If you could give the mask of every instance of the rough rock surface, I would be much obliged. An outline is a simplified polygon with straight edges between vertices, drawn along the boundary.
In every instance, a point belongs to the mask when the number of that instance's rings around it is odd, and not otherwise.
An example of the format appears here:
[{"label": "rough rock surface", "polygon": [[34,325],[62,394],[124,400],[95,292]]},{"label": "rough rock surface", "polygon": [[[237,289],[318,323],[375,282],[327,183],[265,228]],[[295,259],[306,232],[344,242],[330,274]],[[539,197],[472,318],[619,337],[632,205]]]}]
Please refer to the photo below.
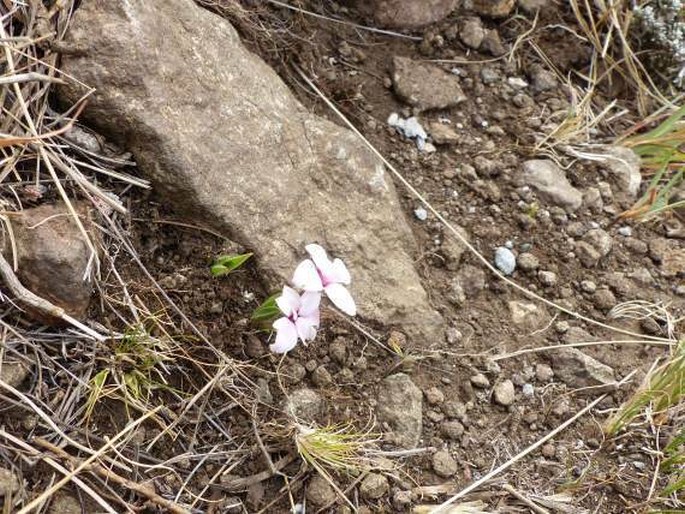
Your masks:
[{"label": "rough rock surface", "polygon": [[[86,112],[86,120],[117,143],[132,152],[140,168],[178,209],[210,221],[256,254],[266,279],[275,287],[290,279],[306,243],[317,242],[345,261],[353,276],[351,291],[358,304],[360,316],[388,324],[399,324],[412,335],[421,335],[426,342],[441,339],[441,318],[430,306],[408,252],[416,247],[399,207],[397,195],[381,164],[353,133],[306,111],[272,69],[243,46],[230,23],[187,0],[110,1],[85,0],[77,11],[64,45],[63,71],[96,88]],[[73,102],[85,92],[73,83],[61,89],[62,101]]]},{"label": "rough rock surface", "polygon": [[[34,208],[26,209],[11,218],[13,235],[16,244],[18,269],[17,276],[25,287],[37,295],[64,309],[69,314],[77,318],[83,317],[90,303],[92,284],[89,280],[84,280],[91,254],[85,238],[80,231],[72,216],[63,205],[44,205]],[[12,254],[9,238],[5,237],[4,244],[4,253],[10,263]],[[85,221],[85,214],[80,220]]]},{"label": "rough rock surface", "polygon": [[393,443],[405,448],[414,448],[418,445],[422,430],[422,392],[412,381],[408,375],[401,373],[397,373],[384,379],[381,383],[377,398],[377,416],[379,421],[388,425],[392,433],[388,435],[388,440]]},{"label": "rough rock surface", "polygon": [[308,481],[307,487],[306,498],[313,506],[318,508],[326,506],[336,500],[337,496],[336,492],[325,478],[318,474],[317,474]]},{"label": "rough rock surface", "polygon": [[0,497],[12,494],[19,490],[20,484],[19,479],[9,470],[5,468],[0,468]]},{"label": "rough rock surface", "polygon": [[359,1],[360,7],[364,6],[373,8],[373,14],[376,22],[387,27],[402,28],[414,28],[433,23],[446,17],[459,5],[459,0],[375,0],[369,3],[363,1]]},{"label": "rough rock surface", "polygon": [[473,10],[480,15],[496,18],[505,17],[510,14],[515,4],[515,0],[473,0]]},{"label": "rough rock surface", "polygon": [[582,193],[571,185],[562,169],[557,166],[552,160],[531,160],[523,163],[523,176],[525,183],[537,191],[538,195],[544,200],[558,206],[562,207],[568,211],[573,212],[581,206],[583,198]]},{"label": "rough rock surface", "polygon": [[574,348],[568,348],[550,353],[555,376],[569,386],[577,388],[593,386],[613,384],[615,381],[614,370],[608,366]]},{"label": "rough rock surface", "polygon": [[457,77],[430,63],[423,63],[404,57],[394,57],[393,62],[393,68],[392,79],[394,91],[404,102],[421,110],[436,109],[442,109],[456,105],[466,100]]},{"label": "rough rock surface", "polygon": [[3,361],[0,365],[0,380],[15,388],[16,388],[27,378],[33,368],[22,361],[10,361],[12,362]]},{"label": "rough rock surface", "polygon": [[641,162],[639,157],[634,151],[629,148],[618,146],[606,147],[605,154],[606,154],[605,165],[609,172],[610,178],[614,185],[616,195],[620,201],[633,201],[637,196],[639,190],[642,178],[640,170],[641,166]]},{"label": "rough rock surface", "polygon": [[302,388],[292,392],[286,401],[284,407],[285,412],[298,419],[308,422],[316,421],[321,415],[325,408],[324,401],[318,393],[310,389]]}]

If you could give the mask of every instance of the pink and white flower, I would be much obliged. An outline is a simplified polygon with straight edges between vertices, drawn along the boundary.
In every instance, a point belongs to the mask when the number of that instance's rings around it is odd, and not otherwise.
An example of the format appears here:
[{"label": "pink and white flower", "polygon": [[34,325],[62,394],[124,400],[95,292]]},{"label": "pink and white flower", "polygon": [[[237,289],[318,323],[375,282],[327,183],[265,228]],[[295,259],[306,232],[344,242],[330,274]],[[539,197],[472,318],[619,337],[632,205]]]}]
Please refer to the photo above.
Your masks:
[{"label": "pink and white flower", "polygon": [[273,324],[273,328],[277,331],[275,342],[270,345],[270,350],[276,353],[285,353],[291,350],[297,345],[298,339],[307,342],[315,338],[320,321],[319,307],[321,296],[321,292],[304,292],[301,296],[297,291],[285,285],[281,294],[275,301],[284,316],[278,319]]},{"label": "pink and white flower", "polygon": [[338,258],[330,261],[324,248],[317,244],[310,244],[305,247],[311,258],[303,261],[296,268],[292,281],[295,286],[307,292],[319,292],[323,291],[336,307],[350,316],[356,315],[356,305],[351,295],[345,286],[350,284],[351,280],[350,274],[344,263]]}]

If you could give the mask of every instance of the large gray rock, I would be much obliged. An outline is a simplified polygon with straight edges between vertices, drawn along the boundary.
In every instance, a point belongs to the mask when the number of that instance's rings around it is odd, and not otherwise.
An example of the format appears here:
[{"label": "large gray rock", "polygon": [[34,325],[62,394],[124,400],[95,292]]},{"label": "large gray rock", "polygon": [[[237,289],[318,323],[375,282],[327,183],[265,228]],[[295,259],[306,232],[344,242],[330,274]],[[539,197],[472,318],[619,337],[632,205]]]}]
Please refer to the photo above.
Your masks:
[{"label": "large gray rock", "polygon": [[523,178],[526,184],[536,190],[541,199],[563,208],[570,212],[574,212],[581,206],[583,198],[582,193],[571,185],[562,169],[550,160],[531,160],[523,163]]},{"label": "large gray rock", "polygon": [[370,2],[366,0],[358,0],[359,8],[371,9],[376,22],[387,27],[402,28],[415,28],[436,22],[448,16],[459,4],[459,0],[374,0]]},{"label": "large gray rock", "polygon": [[[245,48],[230,23],[187,0],[85,0],[77,11],[63,47],[63,71],[96,88],[85,114],[87,121],[133,153],[140,168],[179,210],[201,216],[204,223],[212,222],[256,253],[267,280],[276,288],[291,276],[306,243],[317,242],[346,262],[353,276],[351,290],[363,317],[389,324],[401,324],[406,332],[423,335],[426,344],[441,337],[441,317],[431,308],[411,260],[416,246],[400,210],[397,195],[380,162],[353,133],[306,111],[271,68]],[[62,101],[73,102],[85,92],[73,82],[61,89]]]},{"label": "large gray rock", "polygon": [[420,440],[422,429],[422,392],[412,381],[408,375],[402,373],[398,373],[387,377],[381,383],[377,398],[377,417],[380,422],[388,425],[391,431],[387,436],[388,441],[404,448],[415,448]]},{"label": "large gray rock", "polygon": [[[91,255],[87,242],[66,206],[61,205],[44,205],[24,210],[11,217],[13,237],[16,246],[17,276],[25,287],[35,294],[62,308],[69,314],[77,318],[83,317],[88,309],[92,290],[92,283],[89,279],[94,267],[93,263],[89,263]],[[3,252],[8,262],[12,262],[12,245],[9,237],[4,237]],[[83,206],[76,206],[84,226],[88,226],[87,213]],[[92,240],[97,235],[93,232],[90,236]]]}]

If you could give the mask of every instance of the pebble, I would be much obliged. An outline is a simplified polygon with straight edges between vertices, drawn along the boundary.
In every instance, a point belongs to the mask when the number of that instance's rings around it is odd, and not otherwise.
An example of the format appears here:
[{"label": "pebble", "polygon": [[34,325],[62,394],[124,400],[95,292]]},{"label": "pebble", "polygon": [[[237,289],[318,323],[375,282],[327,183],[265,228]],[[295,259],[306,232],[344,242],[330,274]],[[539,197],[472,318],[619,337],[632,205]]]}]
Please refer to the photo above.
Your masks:
[{"label": "pebble", "polygon": [[476,374],[470,377],[470,381],[473,387],[480,389],[486,389],[490,387],[490,382],[486,376],[481,373]]},{"label": "pebble", "polygon": [[509,406],[513,404],[515,399],[515,392],[514,385],[512,381],[507,379],[495,385],[493,392],[494,401],[498,404],[504,406]]},{"label": "pebble", "polygon": [[419,207],[414,210],[414,214],[417,219],[421,221],[425,221],[426,220],[428,216],[428,212],[423,207]]},{"label": "pebble", "polygon": [[537,257],[531,253],[525,252],[520,254],[516,260],[516,262],[519,268],[524,271],[532,271],[536,270],[539,266],[539,261]]},{"label": "pebble", "polygon": [[333,381],[330,373],[325,366],[318,366],[312,373],[312,381],[316,386],[320,387],[324,387],[330,385]]},{"label": "pebble", "polygon": [[320,475],[317,474],[311,478],[307,486],[306,498],[314,507],[323,507],[335,501],[337,494],[327,480]]},{"label": "pebble", "polygon": [[608,310],[614,307],[617,303],[616,297],[612,291],[608,289],[598,289],[592,296],[592,301],[595,306],[599,309],[604,310]]},{"label": "pebble", "polygon": [[447,450],[439,450],[432,456],[432,466],[435,473],[441,477],[446,478],[454,476],[458,470],[458,466],[456,461]]},{"label": "pebble", "polygon": [[329,354],[331,358],[339,364],[343,365],[346,362],[347,354],[346,346],[344,338],[338,337],[330,344],[329,349]]},{"label": "pebble", "polygon": [[588,280],[582,280],[580,284],[580,289],[584,292],[589,293],[593,293],[595,292],[597,288],[596,284],[592,281]]},{"label": "pebble", "polygon": [[541,451],[543,456],[547,458],[552,458],[554,457],[556,453],[556,449],[554,445],[550,444],[547,444],[543,446]]},{"label": "pebble", "polygon": [[7,495],[11,495],[19,490],[20,486],[19,479],[9,470],[5,468],[0,468],[0,497]]},{"label": "pebble", "polygon": [[445,399],[445,395],[441,390],[436,387],[432,387],[424,391],[424,394],[426,398],[427,403],[432,406],[442,404]]},{"label": "pebble", "polygon": [[445,421],[441,426],[441,431],[442,435],[449,439],[454,440],[460,440],[465,430],[463,425],[458,421]]},{"label": "pebble", "polygon": [[551,287],[557,284],[557,276],[554,272],[548,271],[538,271],[538,278],[544,287]]},{"label": "pebble", "polygon": [[512,87],[516,89],[522,89],[528,86],[528,82],[519,77],[510,77],[507,79],[507,83]]},{"label": "pebble", "polygon": [[511,275],[514,271],[516,267],[516,258],[512,251],[505,247],[498,247],[495,252],[495,257],[494,262],[496,267],[505,275]]},{"label": "pebble", "polygon": [[363,498],[372,500],[380,498],[388,492],[389,488],[389,483],[387,478],[383,475],[379,473],[369,473],[362,481],[360,488],[360,492]]},{"label": "pebble", "polygon": [[627,237],[631,237],[632,235],[632,227],[628,226],[621,226],[623,227],[619,227],[617,231],[619,235]]},{"label": "pebble", "polygon": [[552,369],[549,365],[542,363],[538,363],[535,368],[535,373],[536,379],[540,382],[549,382],[553,379],[554,373]]},{"label": "pebble", "polygon": [[393,496],[393,506],[396,510],[400,512],[404,512],[411,504],[413,500],[412,493],[410,490],[398,490]]},{"label": "pebble", "polygon": [[532,397],[534,394],[534,387],[533,385],[529,383],[525,383],[522,387],[522,394],[527,397]]}]

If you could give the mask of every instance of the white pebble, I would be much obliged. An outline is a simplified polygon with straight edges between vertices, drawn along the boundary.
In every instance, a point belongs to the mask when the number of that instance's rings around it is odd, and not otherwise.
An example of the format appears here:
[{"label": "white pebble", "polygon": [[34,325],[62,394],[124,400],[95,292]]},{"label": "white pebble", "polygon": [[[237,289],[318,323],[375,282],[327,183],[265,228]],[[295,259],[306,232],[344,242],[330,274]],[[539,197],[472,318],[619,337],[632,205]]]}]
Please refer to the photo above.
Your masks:
[{"label": "white pebble", "polygon": [[419,207],[414,210],[415,217],[419,220],[422,221],[426,220],[428,216],[428,212],[422,207]]},{"label": "white pebble", "polygon": [[528,397],[532,397],[534,394],[534,387],[533,385],[529,383],[525,383],[522,387],[522,392],[524,396]]},{"label": "white pebble", "polygon": [[617,232],[621,235],[626,237],[630,237],[632,234],[632,227],[628,226],[623,226],[619,228],[618,228]]},{"label": "white pebble", "polygon": [[505,275],[510,275],[514,272],[516,265],[516,260],[515,256],[511,251],[511,250],[505,247],[498,247],[495,252],[495,266]]},{"label": "white pebble", "polygon": [[522,89],[528,86],[528,83],[524,80],[518,77],[508,77],[507,81],[509,85],[516,89]]}]

